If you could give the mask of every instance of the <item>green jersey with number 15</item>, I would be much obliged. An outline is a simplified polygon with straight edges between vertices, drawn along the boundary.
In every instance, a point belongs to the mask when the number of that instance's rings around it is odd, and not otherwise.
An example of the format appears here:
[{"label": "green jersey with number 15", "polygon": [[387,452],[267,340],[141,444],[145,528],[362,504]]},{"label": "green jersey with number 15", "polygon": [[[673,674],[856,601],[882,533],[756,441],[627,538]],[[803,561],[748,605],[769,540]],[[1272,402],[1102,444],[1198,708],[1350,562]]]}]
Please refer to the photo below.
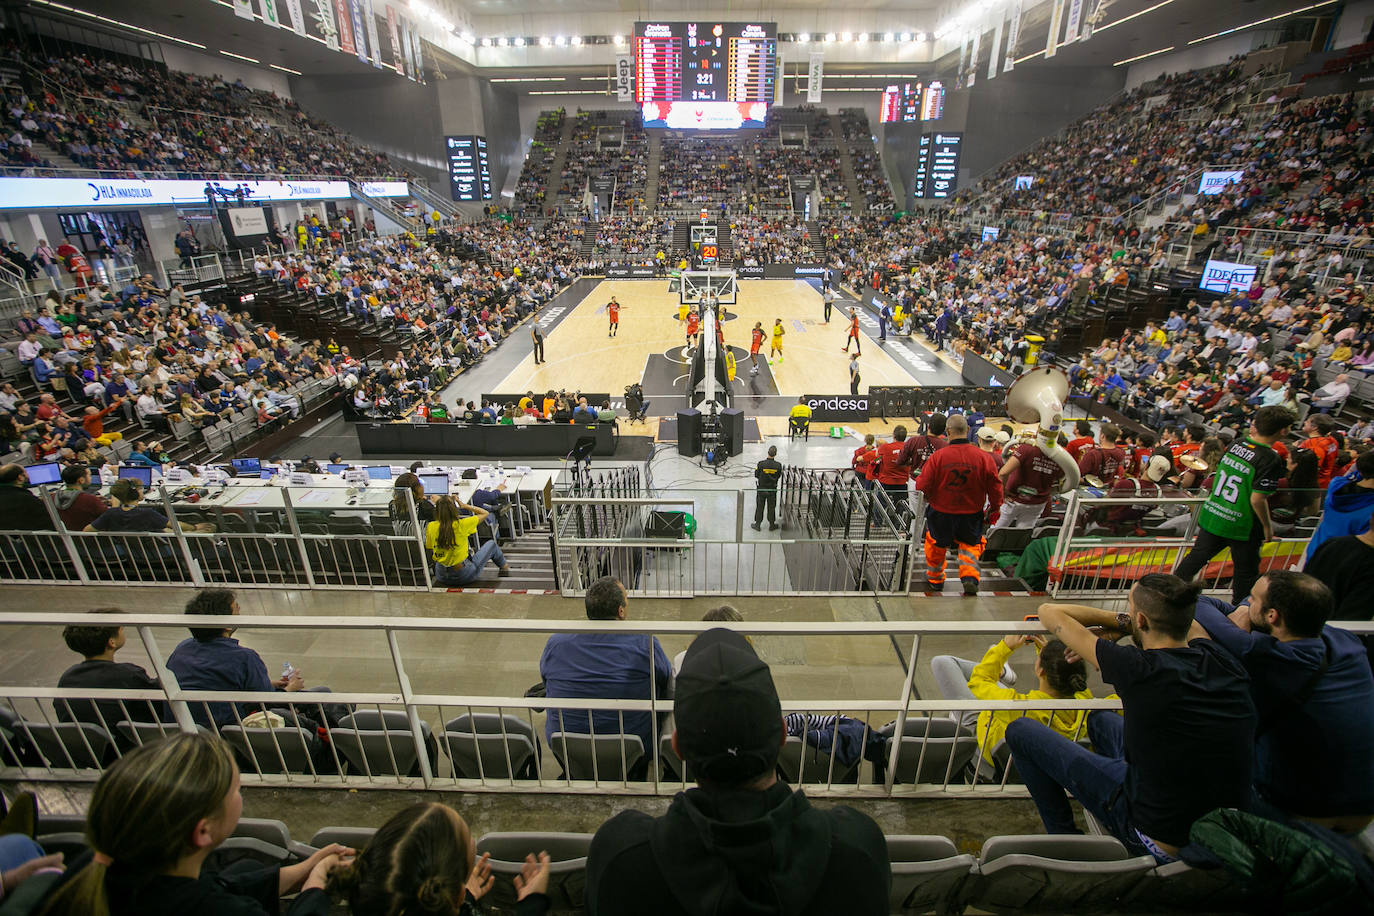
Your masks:
[{"label": "green jersey with number 15", "polygon": [[1252,493],[1271,494],[1277,489],[1282,464],[1277,454],[1272,448],[1254,441],[1247,436],[1231,445],[1218,463],[1211,491],[1199,511],[1198,522],[1203,529],[1217,536],[1233,540],[1247,540],[1251,535],[1255,517],[1250,501]]}]

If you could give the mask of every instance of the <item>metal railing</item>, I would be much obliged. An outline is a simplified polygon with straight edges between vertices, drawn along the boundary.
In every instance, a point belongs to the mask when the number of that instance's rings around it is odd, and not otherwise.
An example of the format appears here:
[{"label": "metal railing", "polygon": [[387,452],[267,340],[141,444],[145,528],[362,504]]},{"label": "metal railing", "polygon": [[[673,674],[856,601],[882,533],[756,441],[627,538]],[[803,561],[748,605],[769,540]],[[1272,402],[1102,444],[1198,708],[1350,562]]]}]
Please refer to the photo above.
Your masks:
[{"label": "metal railing", "polygon": [[[1156,496],[1094,496],[1081,489],[1068,495],[1064,515],[1047,568],[1050,594],[1057,598],[1091,599],[1093,604],[1123,610],[1130,588],[1143,574],[1174,572],[1197,541],[1197,509],[1206,501],[1203,495]],[[1296,568],[1305,552],[1319,509],[1313,508],[1310,516],[1275,522],[1276,540],[1262,546],[1259,574],[1269,571]],[[1233,568],[1228,551],[1215,556],[1199,574],[1208,593],[1229,596]],[[1312,507],[1320,506],[1321,491],[1289,491],[1304,495]]]}]

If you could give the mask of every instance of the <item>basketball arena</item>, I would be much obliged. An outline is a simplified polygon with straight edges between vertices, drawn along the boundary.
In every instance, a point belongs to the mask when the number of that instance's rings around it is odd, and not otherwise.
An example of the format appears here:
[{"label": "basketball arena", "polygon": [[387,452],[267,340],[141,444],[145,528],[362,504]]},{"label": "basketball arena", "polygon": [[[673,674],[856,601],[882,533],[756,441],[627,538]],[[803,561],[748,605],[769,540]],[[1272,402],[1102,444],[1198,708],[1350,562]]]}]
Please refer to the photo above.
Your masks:
[{"label": "basketball arena", "polygon": [[0,913],[500,913],[1369,912],[1374,895],[1374,533],[1374,293],[1369,293],[1374,0],[998,0],[857,4],[536,4],[523,0],[174,0],[155,9],[109,0],[13,0],[0,47],[0,586]]}]

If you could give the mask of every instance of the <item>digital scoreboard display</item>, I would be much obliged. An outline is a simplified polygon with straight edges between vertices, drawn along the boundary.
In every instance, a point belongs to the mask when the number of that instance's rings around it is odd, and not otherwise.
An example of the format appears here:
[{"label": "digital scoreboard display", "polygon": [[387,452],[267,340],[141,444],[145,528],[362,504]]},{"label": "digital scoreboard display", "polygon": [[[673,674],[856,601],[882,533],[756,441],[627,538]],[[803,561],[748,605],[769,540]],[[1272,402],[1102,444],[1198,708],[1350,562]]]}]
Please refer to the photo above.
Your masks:
[{"label": "digital scoreboard display", "polygon": [[918,82],[890,84],[884,88],[880,111],[880,123],[895,123],[937,120],[942,119],[945,96],[945,90],[941,81],[935,80],[928,85]]},{"label": "digital scoreboard display", "polygon": [[645,127],[700,128],[763,128],[768,105],[775,101],[777,85],[777,23],[636,22],[633,43],[637,101],[642,105]]},{"label": "digital scoreboard display", "polygon": [[959,165],[963,133],[934,133],[922,135],[919,141],[913,188],[915,197],[922,199],[944,199],[950,197],[957,190]]},{"label": "digital scoreboard display", "polygon": [[484,136],[474,135],[446,136],[445,141],[451,196],[453,201],[466,202],[492,199],[491,178],[488,159],[487,142]]},{"label": "digital scoreboard display", "polygon": [[945,101],[945,88],[939,80],[934,80],[923,90],[920,112],[920,120],[925,121],[938,120],[942,118]]}]

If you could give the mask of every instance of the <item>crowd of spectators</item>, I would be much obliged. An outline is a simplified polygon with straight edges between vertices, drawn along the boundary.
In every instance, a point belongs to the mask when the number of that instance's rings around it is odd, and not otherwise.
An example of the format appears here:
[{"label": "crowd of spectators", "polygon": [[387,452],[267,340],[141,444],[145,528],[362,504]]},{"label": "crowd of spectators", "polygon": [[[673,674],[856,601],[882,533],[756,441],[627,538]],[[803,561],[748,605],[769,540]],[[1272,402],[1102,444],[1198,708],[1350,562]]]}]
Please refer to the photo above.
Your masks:
[{"label": "crowd of spectators", "polygon": [[595,224],[596,237],[592,258],[593,266],[602,262],[643,264],[651,264],[666,260],[667,253],[671,248],[674,223],[672,219],[647,213],[641,216],[617,216],[606,218]]},{"label": "crowd of spectators", "polygon": [[577,114],[567,154],[560,177],[559,198],[575,210],[583,210],[583,197],[590,177],[615,178],[615,207],[618,213],[631,209],[644,211],[648,167],[648,138],[639,115],[612,110],[580,110]]},{"label": "crowd of spectators", "polygon": [[875,145],[866,113],[861,109],[843,109],[840,114],[840,122],[843,139],[847,146],[859,191],[864,195],[867,209],[880,208],[891,209],[894,203],[891,188]]},{"label": "crowd of spectators", "polygon": [[534,135],[522,169],[513,200],[513,208],[520,213],[542,213],[548,194],[549,178],[558,145],[561,140],[566,114],[565,109],[560,109],[541,112],[536,122]]},{"label": "crowd of spectators", "polygon": [[291,100],[220,78],[169,71],[150,64],[140,66],[80,53],[49,57],[11,43],[4,55],[25,65],[18,86],[5,87],[6,140],[1,151],[7,163],[30,167],[54,167],[34,154],[32,143],[39,140],[86,168],[174,177],[184,173],[319,175],[358,177],[396,174],[401,171],[382,153],[370,150],[327,123],[308,116]]},{"label": "crowd of spectators", "polygon": [[804,224],[789,224],[783,221],[750,216],[741,216],[731,219],[731,235],[736,261],[742,265],[755,266],[772,263],[808,263],[815,260],[816,255],[811,242],[809,231]]}]

